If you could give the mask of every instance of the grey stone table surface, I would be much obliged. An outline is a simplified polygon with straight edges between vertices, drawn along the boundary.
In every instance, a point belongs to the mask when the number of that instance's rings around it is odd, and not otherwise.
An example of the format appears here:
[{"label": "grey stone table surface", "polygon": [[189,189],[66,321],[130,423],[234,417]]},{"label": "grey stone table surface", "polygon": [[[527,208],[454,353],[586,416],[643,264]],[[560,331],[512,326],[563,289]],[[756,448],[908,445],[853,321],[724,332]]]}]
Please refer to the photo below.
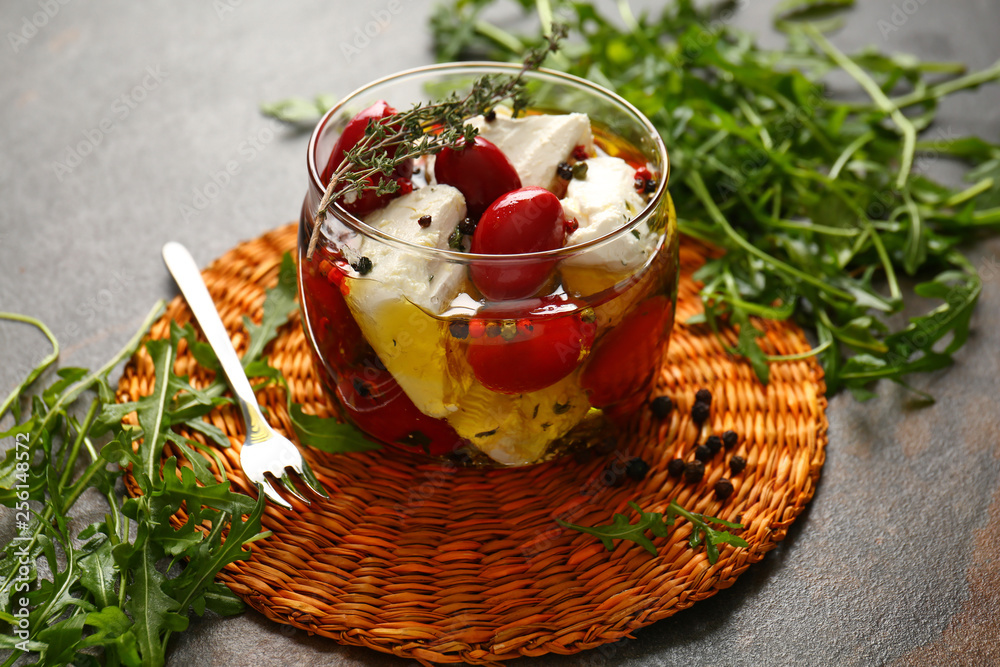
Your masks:
[{"label": "grey stone table surface", "polygon": [[[342,94],[376,77],[432,60],[426,24],[432,2],[269,2],[234,0],[169,2],[6,0],[0,8],[0,307],[46,320],[63,344],[63,365],[93,366],[103,362],[130,335],[155,300],[176,294],[158,256],[166,240],[182,241],[203,265],[237,243],[297,217],[305,186],[305,138],[277,128],[256,112],[259,101],[322,92]],[[618,644],[575,656],[516,661],[520,665],[874,665],[1000,664],[1000,564],[996,526],[1000,518],[1000,271],[996,261],[1000,241],[990,240],[970,250],[986,281],[969,342],[952,369],[918,380],[940,400],[930,408],[914,409],[895,385],[878,386],[878,398],[864,405],[843,394],[830,401],[830,447],[818,492],[785,541],[727,590]],[[847,48],[876,45],[984,68],[1000,58],[1000,4],[993,0],[861,0],[835,41]],[[199,619],[173,643],[170,665],[402,665],[406,661],[289,629],[250,612],[235,619]],[[945,102],[939,128],[1000,139],[1000,89],[995,87]],[[0,392],[6,393],[46,352],[44,341],[26,327],[0,325]],[[775,0],[746,0],[735,21],[774,42],[768,19]],[[378,10],[399,10],[348,62],[344,49]],[[2,515],[0,539],[10,539],[10,515]],[[230,162],[239,170],[228,179],[217,176]],[[945,164],[928,166],[948,176]]]}]

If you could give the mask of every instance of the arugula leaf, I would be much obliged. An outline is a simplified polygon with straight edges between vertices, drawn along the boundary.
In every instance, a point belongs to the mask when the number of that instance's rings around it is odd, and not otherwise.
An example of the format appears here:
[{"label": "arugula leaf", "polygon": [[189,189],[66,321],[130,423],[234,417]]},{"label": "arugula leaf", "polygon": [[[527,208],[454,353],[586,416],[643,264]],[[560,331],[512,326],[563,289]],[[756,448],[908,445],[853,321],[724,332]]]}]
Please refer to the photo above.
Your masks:
[{"label": "arugula leaf", "polygon": [[290,254],[284,253],[280,267],[278,282],[275,287],[266,290],[262,313],[261,325],[254,324],[248,317],[244,317],[244,325],[251,340],[243,357],[244,367],[261,356],[265,347],[277,334],[277,329],[288,320],[290,314],[296,309],[297,279],[295,264]]},{"label": "arugula leaf", "polygon": [[163,485],[152,494],[151,509],[154,516],[169,516],[180,508],[181,503],[185,503],[191,522],[200,523],[202,519],[201,512],[203,507],[229,513],[242,514],[251,512],[254,506],[254,500],[247,495],[231,493],[228,481],[200,486],[191,468],[184,467],[178,472],[176,457],[172,457],[163,464]]},{"label": "arugula leaf", "polygon": [[143,473],[148,480],[154,479],[164,441],[164,433],[169,424],[166,422],[168,403],[173,394],[172,389],[176,389],[176,385],[172,383],[176,350],[169,340],[148,340],[145,346],[153,360],[155,376],[155,385],[152,393],[136,402],[136,410],[139,424],[143,432],[143,442],[140,448],[140,458],[144,464]]},{"label": "arugula leaf", "polygon": [[[242,606],[241,602],[230,593],[226,595],[222,591],[224,587],[213,585],[215,575],[227,564],[250,557],[250,551],[244,547],[254,541],[270,536],[270,532],[260,532],[260,521],[266,502],[266,498],[262,493],[250,510],[249,514],[245,520],[239,514],[233,515],[225,541],[220,545],[213,545],[214,539],[201,542],[190,556],[189,564],[181,574],[167,583],[167,587],[174,599],[179,599],[184,609],[193,605],[196,612],[201,613],[208,606],[233,612],[236,605]],[[221,521],[212,531],[216,537],[221,536]]]},{"label": "arugula leaf", "polygon": [[[907,376],[944,367],[967,338],[968,317],[979,296],[979,277],[958,249],[1000,229],[1000,145],[977,137],[952,137],[933,128],[941,98],[1000,80],[1000,63],[970,74],[961,63],[926,62],[907,54],[884,54],[872,48],[848,56],[805,20],[855,4],[850,0],[786,0],[778,5],[776,19],[788,37],[782,49],[764,49],[727,19],[738,3],[677,0],[635,17],[625,4],[561,0],[537,3],[539,31],[514,35],[486,18],[497,0],[452,0],[441,5],[430,21],[438,59],[517,60],[523,48],[540,44],[553,14],[568,24],[571,37],[545,64],[614,89],[653,121],[668,148],[673,176],[669,189],[677,207],[681,232],[721,247],[727,253],[698,272],[705,315],[696,319],[717,328],[723,320],[740,327],[740,339],[733,352],[746,356],[763,381],[770,360],[759,349],[754,318],[793,319],[815,334],[829,392],[845,388],[864,398],[872,381],[885,378],[907,386]],[[960,162],[971,185],[963,190],[947,187],[912,167],[923,152]],[[900,328],[895,315],[912,307],[922,292],[942,301]],[[859,103],[849,90],[841,100],[825,83],[829,77],[846,75],[868,99]],[[915,289],[899,283],[900,271],[924,281]],[[944,351],[935,347],[950,333],[954,337]]]},{"label": "arugula leaf", "polygon": [[126,584],[128,599],[125,609],[133,620],[133,629],[144,664],[161,665],[165,663],[162,637],[165,633],[186,629],[189,620],[179,613],[181,606],[179,602],[165,593],[163,587],[168,579],[156,567],[158,547],[149,540],[151,530],[150,523],[140,521],[134,543],[118,545],[114,551],[115,558],[121,568],[131,573],[133,579]]},{"label": "arugula leaf", "polygon": [[650,553],[656,556],[657,550],[651,539],[644,534],[647,530],[657,537],[665,537],[668,532],[661,513],[643,512],[639,506],[632,501],[627,504],[640,515],[637,523],[631,524],[629,520],[625,515],[618,513],[614,515],[612,524],[599,526],[591,528],[570,523],[557,519],[559,525],[593,535],[599,538],[607,550],[612,551],[614,547],[614,540],[629,540],[642,546]]},{"label": "arugula leaf", "polygon": [[88,614],[85,618],[86,626],[93,627],[95,631],[87,636],[80,645],[81,648],[96,647],[102,647],[110,654],[127,667],[139,667],[142,663],[138,650],[138,645],[132,626],[131,620],[118,606],[107,606],[99,611]]},{"label": "arugula leaf", "polygon": [[[0,464],[0,498],[20,510],[28,497],[44,506],[4,549],[0,561],[0,619],[9,622],[28,610],[29,636],[0,635],[0,646],[38,652],[41,664],[98,664],[92,652],[101,650],[105,664],[162,665],[171,633],[186,628],[190,611],[202,614],[207,607],[232,614],[241,607],[240,600],[214,580],[219,568],[248,554],[245,545],[268,534],[259,532],[263,504],[231,490],[227,482],[217,483],[194,444],[172,429],[196,420],[205,427],[192,429],[212,439],[220,434],[200,418],[223,401],[221,384],[197,390],[172,370],[184,331],[173,326],[170,339],[145,342],[157,375],[152,392],[134,403],[117,406],[107,375],[123,360],[134,354],[150,325],[163,313],[158,303],[135,336],[99,370],[63,369],[35,396],[28,395],[33,383],[23,383],[8,402],[16,423],[5,435],[16,435],[17,444]],[[74,505],[86,489],[94,489],[107,500],[105,521],[88,525],[74,535]],[[176,457],[161,465],[162,447],[167,440],[191,448],[191,466],[179,470]],[[123,499],[115,494],[115,481],[129,468],[143,495]],[[174,529],[170,514],[183,505],[190,520]],[[89,408],[82,422],[71,414],[89,391]],[[156,566],[169,557],[190,559],[164,572]],[[121,419],[135,411],[139,427],[123,425]],[[26,416],[16,408],[30,397],[31,412]],[[90,455],[90,464],[80,466],[80,454]],[[9,666],[21,652],[16,650],[4,665]],[[37,380],[42,372],[38,369],[28,375]],[[111,438],[99,448],[96,438]],[[132,442],[141,437],[137,450]]]},{"label": "arugula leaf", "polygon": [[[113,605],[118,601],[116,588],[117,574],[114,559],[112,555],[112,544],[105,534],[94,531],[97,535],[82,547],[79,565],[81,571],[80,580],[81,585],[92,595],[96,605],[100,608],[105,608]],[[81,533],[80,538],[84,537],[86,533]]]},{"label": "arugula leaf", "polygon": [[726,531],[722,531],[711,527],[713,523],[729,528],[739,529],[744,528],[742,524],[688,511],[679,505],[676,500],[672,500],[667,510],[665,520],[666,524],[672,526],[678,516],[687,519],[692,525],[692,533],[688,543],[692,548],[704,544],[710,565],[715,564],[719,556],[718,544],[727,544],[744,548],[749,546],[745,539]]},{"label": "arugula leaf", "polygon": [[379,449],[380,445],[368,439],[355,426],[337,422],[333,419],[323,418],[303,412],[301,404],[289,403],[289,415],[299,442],[322,451],[333,453],[359,452]]},{"label": "arugula leaf", "polygon": [[69,664],[72,660],[78,646],[81,642],[85,620],[83,615],[77,614],[56,622],[40,631],[38,635],[38,641],[46,646],[40,653],[45,664],[56,665]]},{"label": "arugula leaf", "polygon": [[704,543],[710,564],[716,564],[719,555],[718,544],[729,544],[739,547],[747,547],[748,543],[739,536],[712,528],[711,524],[715,523],[729,528],[740,529],[744,525],[687,511],[672,499],[665,514],[653,512],[645,512],[634,502],[627,503],[640,517],[633,525],[625,515],[616,513],[611,524],[589,527],[582,526],[555,519],[559,525],[598,537],[607,550],[612,551],[614,547],[614,540],[627,540],[643,546],[651,555],[657,555],[657,548],[646,534],[646,530],[656,537],[667,537],[668,527],[673,526],[678,515],[692,522],[693,528],[689,546],[694,549]]},{"label": "arugula leaf", "polygon": [[277,102],[261,104],[260,109],[264,115],[275,119],[295,127],[304,132],[311,132],[322,115],[336,104],[339,99],[331,95],[320,95],[310,100],[299,98],[291,98]]}]

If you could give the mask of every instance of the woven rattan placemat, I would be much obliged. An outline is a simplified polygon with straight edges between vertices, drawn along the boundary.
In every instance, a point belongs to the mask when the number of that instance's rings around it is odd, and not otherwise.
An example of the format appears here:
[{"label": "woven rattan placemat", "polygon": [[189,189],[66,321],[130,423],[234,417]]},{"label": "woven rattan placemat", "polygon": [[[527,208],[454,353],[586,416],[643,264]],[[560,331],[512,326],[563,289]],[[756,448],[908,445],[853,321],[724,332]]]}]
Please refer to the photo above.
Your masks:
[{"label": "woven rattan placemat", "polygon": [[[269,505],[261,521],[274,535],[254,544],[251,559],[226,566],[219,578],[267,618],[338,640],[426,662],[492,663],[525,655],[569,654],[617,640],[732,585],[738,575],[776,545],[813,495],[825,454],[827,431],[825,388],[821,369],[813,359],[773,363],[769,385],[759,384],[749,364],[733,359],[709,330],[677,324],[657,389],[673,399],[676,409],[662,422],[645,409],[617,451],[584,461],[568,458],[520,469],[469,469],[393,450],[344,455],[304,452],[332,499],[288,513]],[[686,546],[691,527],[681,520],[666,538],[655,538],[658,557],[627,541],[608,552],[595,537],[558,527],[555,516],[586,526],[607,523],[632,500],[648,511],[663,511],[673,497],[689,510],[744,522],[749,549],[724,548],[716,565],[709,565],[705,551]],[[265,288],[275,284],[282,254],[295,248],[296,228],[291,224],[232,249],[204,271],[204,277],[239,352],[247,345],[241,322],[244,314],[259,318]],[[690,461],[699,433],[689,416],[696,390],[710,389],[715,399],[708,425],[716,434],[731,428],[740,434],[740,445],[730,453],[745,457],[747,469],[732,479],[736,490],[724,503],[717,500],[711,488],[720,477],[730,477],[726,453],[715,456],[700,484],[690,485],[667,475],[667,462],[678,456]],[[320,416],[333,412],[313,368],[298,317],[284,326],[269,350],[269,363],[283,373],[296,401]],[[683,238],[677,320],[681,323],[701,309],[691,275],[705,260],[707,248]],[[209,418],[229,435],[234,447],[219,451],[234,485],[251,492],[237,461],[244,428],[237,409],[227,405]],[[129,362],[119,386],[119,400],[135,400],[154,388],[153,366],[142,350]],[[766,322],[764,344],[770,354],[790,355],[810,349],[801,331],[791,323]],[[644,480],[611,487],[603,474],[609,463],[640,455],[652,466]],[[282,390],[273,386],[258,393],[276,428],[293,437]],[[153,338],[168,337],[171,318],[183,325],[192,315],[179,297],[150,332]],[[182,346],[175,368],[196,383],[210,377]],[[735,345],[736,332],[724,329],[722,338]]]}]

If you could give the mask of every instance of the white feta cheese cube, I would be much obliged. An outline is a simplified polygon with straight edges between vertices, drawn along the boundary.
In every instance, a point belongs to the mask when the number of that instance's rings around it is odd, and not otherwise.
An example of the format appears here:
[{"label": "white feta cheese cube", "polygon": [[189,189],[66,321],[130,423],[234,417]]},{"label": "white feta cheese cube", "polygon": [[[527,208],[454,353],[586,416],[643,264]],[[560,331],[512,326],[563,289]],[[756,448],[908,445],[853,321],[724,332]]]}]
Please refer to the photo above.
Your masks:
[{"label": "white feta cheese cube", "polygon": [[[584,179],[575,178],[569,182],[566,195],[562,202],[564,213],[567,219],[576,219],[579,228],[567,238],[567,246],[580,244],[605,236],[628,223],[646,207],[646,201],[634,188],[634,168],[622,159],[613,157],[595,157],[587,160],[588,169]],[[646,261],[655,249],[657,238],[644,223],[613,241],[565,260],[566,265],[582,267],[599,267],[615,273],[632,268]]]},{"label": "white feta cheese cube", "polygon": [[559,163],[569,160],[575,146],[582,145],[591,153],[593,149],[593,140],[588,115],[579,113],[562,114],[531,115],[513,119],[498,114],[494,121],[487,122],[483,116],[474,117],[467,122],[476,127],[481,136],[498,146],[515,168],[524,187],[535,186],[551,189],[556,178],[556,169]]},{"label": "white feta cheese cube", "polygon": [[[366,238],[358,246],[357,253],[371,260],[373,268],[365,275],[351,274],[345,299],[363,335],[405,393],[424,414],[442,418],[457,409],[457,399],[469,388],[471,374],[452,373],[449,368],[465,362],[457,354],[445,323],[433,316],[445,311],[461,289],[466,277],[465,266],[426,257],[416,252]],[[447,248],[448,237],[466,213],[464,198],[458,190],[447,184],[421,188],[394,200],[384,208],[365,217],[366,223],[399,239],[430,248]],[[423,228],[418,221],[424,214],[431,217],[430,224]]]},{"label": "white feta cheese cube", "polygon": [[[457,293],[459,285],[465,276],[464,267],[404,250],[380,241],[365,239],[359,247],[358,252],[372,261],[372,271],[364,277],[378,284],[378,297],[392,299],[401,295],[417,305],[434,313],[440,313]],[[367,224],[398,239],[429,248],[447,249],[449,236],[466,214],[465,198],[455,187],[439,184],[418,189],[393,200],[385,207],[366,216],[364,220]],[[430,224],[423,228],[418,221],[425,215],[430,216]]]}]

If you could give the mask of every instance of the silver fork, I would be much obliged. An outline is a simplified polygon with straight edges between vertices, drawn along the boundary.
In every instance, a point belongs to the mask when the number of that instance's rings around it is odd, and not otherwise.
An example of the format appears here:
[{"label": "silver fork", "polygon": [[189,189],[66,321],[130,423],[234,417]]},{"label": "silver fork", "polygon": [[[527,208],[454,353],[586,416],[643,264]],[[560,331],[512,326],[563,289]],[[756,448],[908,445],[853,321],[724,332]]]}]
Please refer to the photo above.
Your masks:
[{"label": "silver fork", "polygon": [[168,242],[163,246],[162,256],[215,353],[243,414],[247,435],[240,454],[240,462],[245,474],[273,502],[287,509],[293,508],[278,492],[270,478],[279,479],[285,491],[306,504],[311,503],[295,486],[288,471],[294,471],[315,495],[329,497],[296,446],[285,437],[275,432],[265,420],[250,384],[193,257],[184,246],[176,242]]}]

